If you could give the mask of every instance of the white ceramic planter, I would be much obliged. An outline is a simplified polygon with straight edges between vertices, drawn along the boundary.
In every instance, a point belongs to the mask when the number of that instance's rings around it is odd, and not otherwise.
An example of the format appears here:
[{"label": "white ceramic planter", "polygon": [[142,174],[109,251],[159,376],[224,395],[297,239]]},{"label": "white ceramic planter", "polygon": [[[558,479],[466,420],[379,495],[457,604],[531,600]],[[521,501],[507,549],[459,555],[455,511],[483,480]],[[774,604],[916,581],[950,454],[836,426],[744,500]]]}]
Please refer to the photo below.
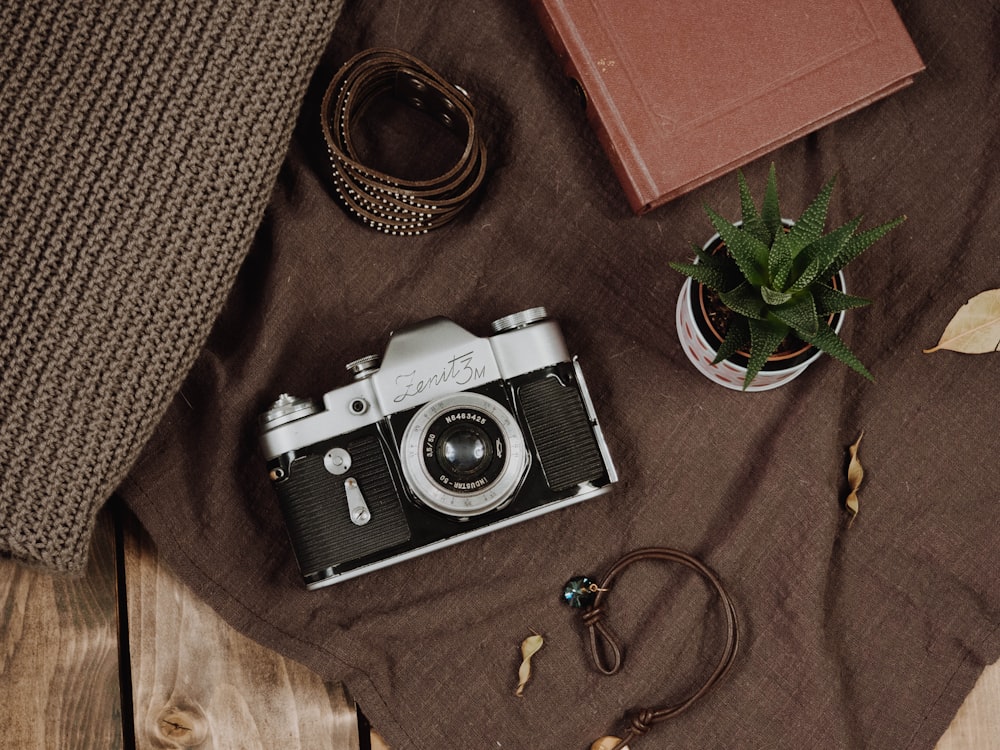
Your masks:
[{"label": "white ceramic planter", "polygon": [[[680,291],[676,308],[676,326],[682,349],[695,368],[713,382],[734,390],[744,390],[743,385],[747,369],[731,361],[725,360],[717,364],[712,364],[718,350],[709,342],[696,323],[692,300],[692,278],[687,278]],[[822,355],[822,351],[814,350],[811,356],[790,366],[783,366],[778,362],[769,362],[745,390],[752,392],[770,390],[784,385],[797,377]],[[833,327],[838,334],[843,326],[844,315],[838,312]],[[837,279],[839,290],[845,291],[843,274],[839,273]],[[707,250],[718,238],[717,233],[703,247]]]}]

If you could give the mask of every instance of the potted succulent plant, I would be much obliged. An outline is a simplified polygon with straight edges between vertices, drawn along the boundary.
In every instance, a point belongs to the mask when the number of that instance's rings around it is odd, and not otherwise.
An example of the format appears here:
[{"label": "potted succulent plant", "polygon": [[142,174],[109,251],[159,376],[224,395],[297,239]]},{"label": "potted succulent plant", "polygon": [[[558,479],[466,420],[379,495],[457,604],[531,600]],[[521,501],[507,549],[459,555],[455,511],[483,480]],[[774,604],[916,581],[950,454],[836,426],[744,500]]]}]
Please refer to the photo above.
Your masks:
[{"label": "potted succulent plant", "polygon": [[870,304],[870,300],[846,294],[842,268],[904,220],[904,216],[859,233],[860,217],[824,234],[830,198],[836,178],[831,178],[797,220],[781,219],[775,170],[771,164],[763,200],[759,212],[742,173],[737,173],[743,221],[731,223],[706,205],[705,210],[717,233],[702,247],[695,246],[695,263],[670,263],[673,269],[689,277],[682,288],[677,307],[678,334],[686,355],[698,369],[715,382],[734,389],[765,390],[785,384],[799,374],[825,351],[871,381],[872,375],[838,335],[844,311]]}]

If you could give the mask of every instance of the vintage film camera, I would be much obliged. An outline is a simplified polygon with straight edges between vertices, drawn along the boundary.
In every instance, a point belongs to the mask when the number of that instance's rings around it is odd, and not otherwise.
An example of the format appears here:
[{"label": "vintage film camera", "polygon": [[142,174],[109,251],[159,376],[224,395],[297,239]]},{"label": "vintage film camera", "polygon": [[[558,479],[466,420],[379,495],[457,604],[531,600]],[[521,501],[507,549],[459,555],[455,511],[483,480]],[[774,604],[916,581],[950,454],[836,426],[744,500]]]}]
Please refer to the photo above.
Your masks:
[{"label": "vintage film camera", "polygon": [[393,333],[383,357],[369,356],[347,365],[354,382],[324,394],[322,403],[283,395],[260,417],[260,441],[303,579],[310,590],[337,583],[605,493],[617,479],[577,360],[570,356],[559,328],[540,307],[495,320],[492,337],[478,337],[445,318],[434,318]]}]

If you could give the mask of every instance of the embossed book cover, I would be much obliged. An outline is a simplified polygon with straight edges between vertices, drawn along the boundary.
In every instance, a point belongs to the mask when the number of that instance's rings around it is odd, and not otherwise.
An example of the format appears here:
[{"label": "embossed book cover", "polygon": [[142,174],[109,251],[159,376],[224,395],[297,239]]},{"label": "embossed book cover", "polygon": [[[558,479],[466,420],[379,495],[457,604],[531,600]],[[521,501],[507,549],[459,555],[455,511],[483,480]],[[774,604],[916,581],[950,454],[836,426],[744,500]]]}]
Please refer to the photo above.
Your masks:
[{"label": "embossed book cover", "polygon": [[578,82],[586,101],[586,110],[636,213],[643,213],[780,146],[908,85],[924,65],[890,0],[771,0],[767,2],[732,0],[532,0],[547,34],[568,75]]}]

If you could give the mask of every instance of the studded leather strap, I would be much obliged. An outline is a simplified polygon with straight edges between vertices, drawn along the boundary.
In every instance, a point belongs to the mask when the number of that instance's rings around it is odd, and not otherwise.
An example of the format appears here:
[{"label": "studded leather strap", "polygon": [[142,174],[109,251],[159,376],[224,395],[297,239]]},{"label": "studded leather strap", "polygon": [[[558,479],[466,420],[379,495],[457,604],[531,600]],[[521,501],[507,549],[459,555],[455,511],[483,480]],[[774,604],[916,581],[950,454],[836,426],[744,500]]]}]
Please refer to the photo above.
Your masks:
[{"label": "studded leather strap", "polygon": [[[466,92],[448,82],[424,63],[403,51],[387,48],[373,48],[356,55],[343,65],[328,87],[321,106],[322,125],[334,173],[337,194],[347,209],[369,227],[391,234],[406,235],[421,234],[447,223],[465,206],[482,183],[486,167],[486,149],[475,122],[475,110]],[[410,107],[426,112],[465,142],[462,154],[444,174],[430,180],[409,180],[384,173],[362,163],[352,142],[352,129],[373,100],[384,95],[391,95]]]}]

